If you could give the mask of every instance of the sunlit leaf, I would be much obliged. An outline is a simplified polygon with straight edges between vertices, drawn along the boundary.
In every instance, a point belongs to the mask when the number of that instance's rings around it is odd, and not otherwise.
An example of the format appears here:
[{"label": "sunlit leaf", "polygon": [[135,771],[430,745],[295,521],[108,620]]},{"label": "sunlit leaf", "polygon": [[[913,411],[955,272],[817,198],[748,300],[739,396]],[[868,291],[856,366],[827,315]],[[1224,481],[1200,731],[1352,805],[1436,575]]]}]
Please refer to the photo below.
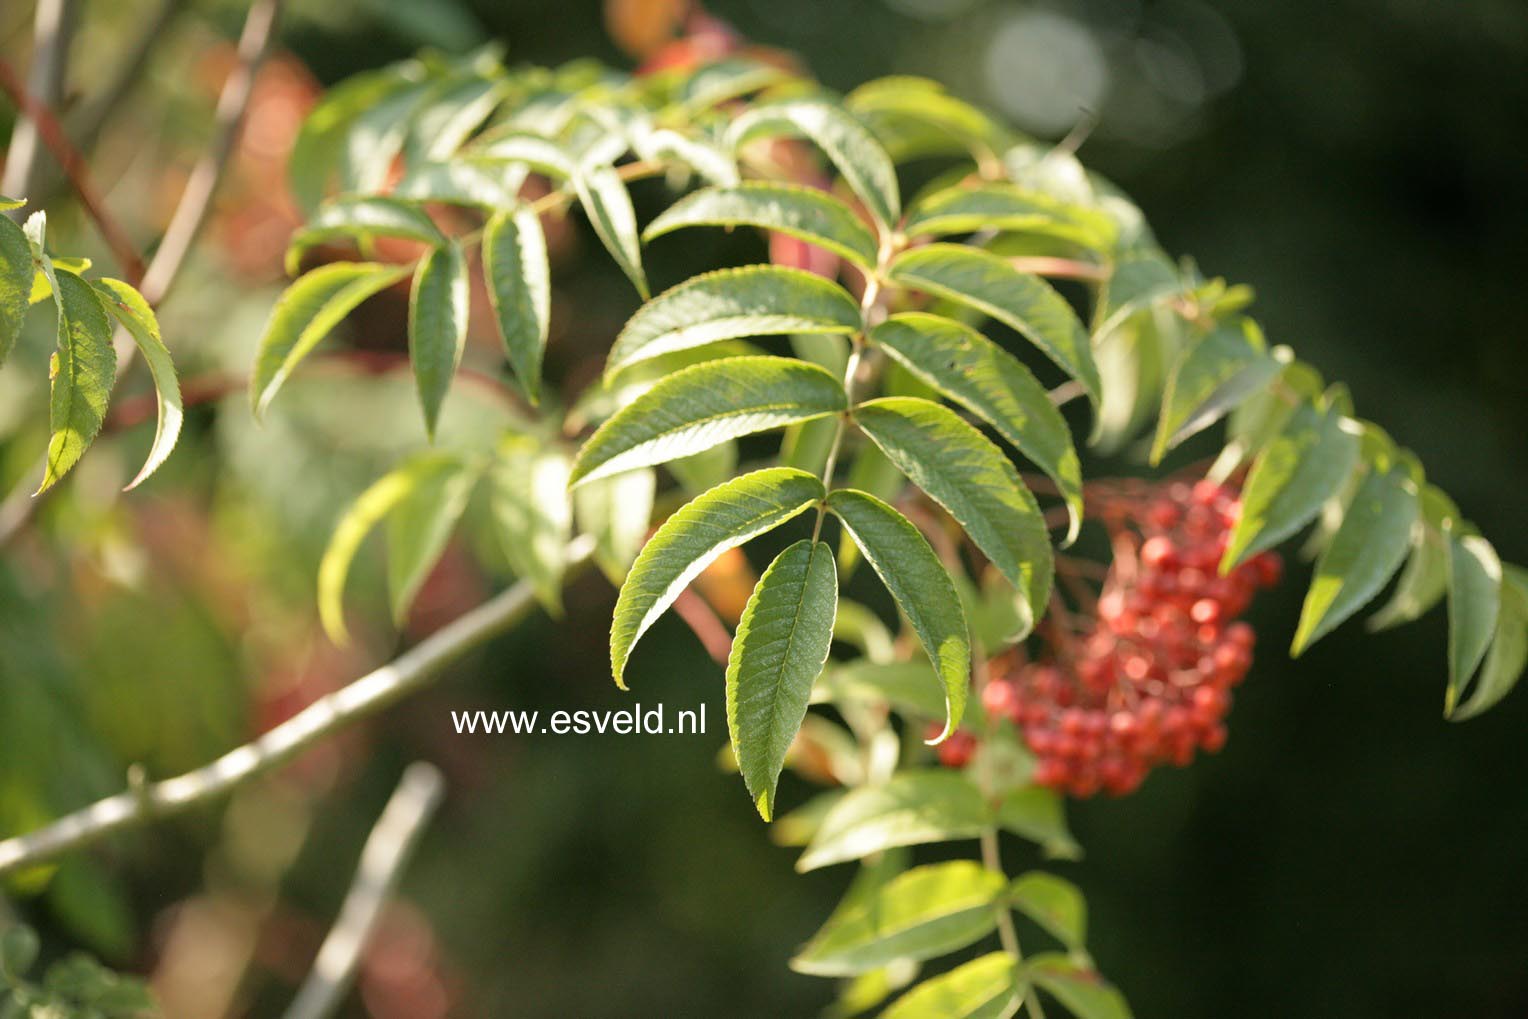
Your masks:
[{"label": "sunlit leaf", "polygon": [[1162,402],[1162,410],[1150,460],[1156,464],[1166,452],[1215,421],[1276,378],[1284,366],[1267,351],[1260,333],[1251,321],[1243,319],[1217,326],[1182,352],[1169,377]]},{"label": "sunlit leaf", "polygon": [[656,218],[644,231],[644,241],[687,227],[744,225],[763,228],[800,238],[870,269],[877,263],[877,243],[875,237],[850,208],[826,192],[793,184],[752,181],[732,187],[703,189],[685,196]]},{"label": "sunlit leaf", "polygon": [[785,549],[764,572],[749,599],[736,631],[726,673],[727,719],[733,750],[746,786],[763,820],[772,820],[776,785],[787,753],[805,715],[812,686],[823,667],[830,648],[837,598],[837,580],[831,552],[822,542],[805,539]]},{"label": "sunlit leaf", "polygon": [[715,271],[696,276],[664,292],[639,308],[619,334],[607,357],[606,378],[634,364],[675,351],[691,349],[728,339],[796,333],[848,334],[862,328],[859,304],[840,285],[806,271],[783,266],[757,265]]},{"label": "sunlit leaf", "polygon": [[655,465],[703,451],[729,439],[843,411],[847,403],[841,383],[824,369],[786,357],[740,357],[694,365],[665,378],[605,422],[584,444],[574,465],[573,480],[578,482],[639,467]]},{"label": "sunlit leaf", "polygon": [[[19,336],[29,305],[34,276],[34,264],[29,243],[21,229],[7,218],[0,216],[0,366],[4,363]],[[16,208],[15,204],[4,208]]]},{"label": "sunlit leaf", "polygon": [[567,488],[570,466],[565,453],[526,435],[511,435],[501,442],[492,470],[491,502],[502,549],[516,575],[530,581],[543,605],[556,614],[561,612],[561,586],[567,563],[566,549],[571,537],[572,508]]},{"label": "sunlit leaf", "polygon": [[801,872],[864,857],[893,847],[977,838],[993,818],[978,788],[960,772],[945,769],[901,770],[884,784],[856,787],[834,806],[823,821],[811,843],[795,867]]},{"label": "sunlit leaf", "polygon": [[183,417],[182,399],[178,379],[168,350],[161,336],[157,320],[146,300],[135,289],[119,280],[105,278],[92,284],[105,307],[128,331],[151,374],[156,392],[156,430],[153,444],[142,468],[126,488],[130,491],[156,471],[168,457],[175,446],[180,433]]},{"label": "sunlit leaf", "polygon": [[795,971],[822,976],[852,976],[900,960],[923,960],[954,952],[988,935],[996,927],[997,913],[993,902],[1004,891],[1004,876],[973,861],[959,860],[915,868],[897,876],[851,908],[837,912],[790,963]]},{"label": "sunlit leaf", "polygon": [[1024,988],[1018,983],[1015,959],[1006,951],[997,951],[980,957],[921,983],[897,1000],[881,1015],[881,1019],[1010,1019],[1021,1009]]},{"label": "sunlit leaf", "polygon": [[1024,975],[1036,986],[1051,994],[1077,1019],[1131,1019],[1131,1012],[1122,994],[1087,965],[1061,953],[1042,953],[1028,959],[1023,968]]},{"label": "sunlit leaf", "polygon": [[889,273],[895,282],[968,305],[1011,327],[1033,343],[1082,386],[1097,406],[1101,385],[1086,331],[1065,299],[1040,277],[1019,271],[998,255],[960,245],[940,243],[908,250],[895,259]]},{"label": "sunlit leaf", "polygon": [[1064,202],[1042,192],[1028,190],[1009,183],[994,182],[974,186],[958,185],[924,197],[910,209],[903,229],[907,236],[964,234],[987,230],[1030,234],[1057,239],[1099,252],[1112,250],[1116,237],[1114,225],[1107,217],[1095,210]]},{"label": "sunlit leaf", "polygon": [[363,243],[377,237],[399,238],[433,246],[441,244],[444,237],[427,214],[414,205],[385,196],[344,196],[325,203],[293,237],[288,247],[285,258],[287,274],[294,275],[299,271],[303,257],[313,247],[341,240]]},{"label": "sunlit leaf", "polygon": [[1495,634],[1502,598],[1502,564],[1490,542],[1478,535],[1452,533],[1447,534],[1449,636],[1448,641],[1449,678],[1445,704],[1445,716],[1452,713],[1469,681],[1484,658]]},{"label": "sunlit leaf", "polygon": [[574,491],[574,510],[580,532],[590,535],[595,539],[594,561],[612,582],[618,585],[622,582],[646,539],[656,491],[656,476],[651,469],[639,469],[609,476],[578,486]]},{"label": "sunlit leaf", "polygon": [[441,406],[455,376],[466,342],[469,293],[466,260],[460,247],[454,242],[448,242],[429,252],[419,263],[415,271],[410,296],[408,324],[409,352],[428,435],[434,434]]},{"label": "sunlit leaf", "polygon": [[421,587],[440,558],[480,476],[480,469],[477,464],[459,463],[452,469],[445,469],[422,478],[396,505],[388,515],[386,525],[387,577],[393,620],[402,625]]},{"label": "sunlit leaf", "polygon": [[1086,906],[1081,892],[1070,882],[1051,874],[1033,870],[1015,879],[1008,891],[1008,901],[1011,907],[1033,920],[1073,952],[1083,950],[1086,938]]},{"label": "sunlit leaf", "polygon": [[1479,676],[1469,693],[1450,717],[1456,722],[1477,716],[1496,704],[1515,686],[1528,663],[1528,574],[1516,567],[1504,567],[1501,591],[1501,600],[1494,639]]},{"label": "sunlit leaf", "polygon": [[47,452],[45,473],[37,493],[49,488],[75,465],[102,427],[115,378],[116,356],[112,341],[112,326],[101,300],[90,284],[68,270],[57,270],[52,276],[57,310],[57,350],[53,363],[49,417],[51,434]]},{"label": "sunlit leaf", "polygon": [[510,364],[521,387],[533,404],[539,401],[541,389],[541,367],[549,330],[551,291],[546,242],[538,216],[528,209],[498,212],[486,226],[482,242],[483,269],[501,338]]},{"label": "sunlit leaf", "polygon": [[1066,825],[1064,813],[1064,801],[1056,792],[1036,784],[1019,788],[1008,794],[999,805],[997,813],[998,822],[1005,829],[1039,844],[1049,856],[1065,859],[1073,859],[1081,855],[1081,850]]},{"label": "sunlit leaf", "polygon": [[641,264],[641,246],[635,213],[625,184],[616,170],[607,164],[583,168],[573,178],[578,197],[592,226],[602,243],[645,301],[650,295],[647,280]]},{"label": "sunlit leaf", "polygon": [[612,672],[618,686],[625,687],[624,672],[631,650],[643,634],[702,570],[725,552],[793,518],[824,498],[821,480],[807,473],[788,468],[769,468],[735,478],[703,493],[667,519],[642,549],[623,583],[614,612],[610,640]]},{"label": "sunlit leaf", "polygon": [[942,563],[917,528],[897,511],[869,494],[842,488],[828,495],[828,507],[842,522],[903,612],[907,615],[934,666],[945,695],[946,726],[935,743],[948,737],[961,722],[968,691],[971,651],[965,616],[956,590]]}]

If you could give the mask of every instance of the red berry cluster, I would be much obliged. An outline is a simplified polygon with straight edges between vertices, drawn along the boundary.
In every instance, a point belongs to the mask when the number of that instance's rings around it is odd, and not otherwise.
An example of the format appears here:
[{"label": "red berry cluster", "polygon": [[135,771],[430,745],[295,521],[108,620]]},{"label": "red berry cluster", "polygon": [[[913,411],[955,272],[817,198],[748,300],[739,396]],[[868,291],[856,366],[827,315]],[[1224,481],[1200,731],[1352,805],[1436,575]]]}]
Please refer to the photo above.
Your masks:
[{"label": "red berry cluster", "polygon": [[[1076,634],[1056,633],[1053,661],[1041,663],[995,660],[982,699],[988,715],[1013,721],[1036,757],[1035,781],[1082,798],[1101,791],[1120,796],[1136,789],[1152,767],[1166,763],[1187,765],[1199,750],[1215,753],[1226,741],[1224,719],[1231,703],[1230,689],[1243,679],[1251,664],[1254,633],[1247,623],[1233,621],[1247,609],[1255,590],[1278,582],[1282,563],[1273,553],[1261,553],[1222,577],[1217,569],[1240,507],[1236,490],[1203,480],[1192,487],[1178,483],[1107,503],[1116,552],[1090,624]],[[971,734],[959,734],[940,746],[940,760],[948,766],[963,766],[976,746]]]}]

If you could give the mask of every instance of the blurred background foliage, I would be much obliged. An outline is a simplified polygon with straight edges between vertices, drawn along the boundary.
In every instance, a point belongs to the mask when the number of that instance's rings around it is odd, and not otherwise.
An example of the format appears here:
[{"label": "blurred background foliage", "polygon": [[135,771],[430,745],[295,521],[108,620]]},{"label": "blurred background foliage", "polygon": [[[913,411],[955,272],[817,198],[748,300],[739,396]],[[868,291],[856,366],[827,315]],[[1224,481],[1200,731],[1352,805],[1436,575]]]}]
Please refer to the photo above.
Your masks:
[{"label": "blurred background foliage", "polygon": [[[38,925],[52,954],[76,945],[151,977],[171,1016],[271,1015],[301,977],[346,884],[361,843],[405,761],[423,755],[446,768],[453,792],[363,968],[354,1016],[812,1016],[829,1000],[827,985],[784,968],[846,882],[841,868],[799,877],[716,764],[724,715],[719,670],[678,620],[660,622],[621,696],[605,673],[605,634],[614,591],[590,576],[569,591],[565,619],[538,618],[456,667],[448,681],[211,811],[139,833],[8,886],[0,910]],[[1207,272],[1254,285],[1267,334],[1352,387],[1358,407],[1412,448],[1511,561],[1528,561],[1528,424],[1520,297],[1528,255],[1528,6],[1513,0],[713,0],[708,9],[757,43],[793,52],[835,89],[891,72],[930,75],[1044,138],[1087,133],[1081,155],[1138,199],[1168,251],[1191,254]],[[342,505],[422,438],[408,382],[397,373],[405,297],[372,303],[351,323],[349,351],[316,359],[257,429],[242,392],[254,342],[280,283],[279,254],[295,221],[281,168],[299,118],[325,84],[428,46],[455,52],[502,39],[513,61],[552,64],[589,56],[632,67],[670,35],[681,4],[665,0],[293,0],[211,232],[161,318],[194,404],[183,444],[161,475],[128,498],[116,494],[148,446],[147,378],[132,375],[103,442],[0,559],[0,835],[22,830],[119,787],[130,762],[163,776],[197,765],[284,717],[495,590],[505,579],[453,547],[402,635],[388,628],[378,558],[369,555],[351,589],[364,639],[339,651],[317,632],[312,592],[317,556]],[[1072,812],[1087,858],[1060,868],[1089,894],[1095,955],[1143,1017],[1528,1015],[1528,796],[1521,794],[1528,698],[1519,694],[1481,720],[1455,726],[1441,721],[1442,614],[1374,639],[1349,625],[1294,664],[1283,653],[1303,585],[1290,582],[1254,610],[1264,640],[1221,755],[1152,779],[1128,801],[1089,801]],[[108,203],[142,244],[159,234],[207,128],[244,4],[197,0],[176,17],[90,156]],[[575,217],[553,239],[558,306],[547,372],[568,394],[592,374],[635,299]],[[615,707],[632,700],[707,708],[714,730],[701,737],[456,737],[449,709]],[[0,377],[0,491],[22,484],[44,441],[47,324],[37,321]],[[71,47],[70,101],[93,95],[157,1],[87,0]],[[749,239],[717,237],[652,250],[654,284],[667,285],[703,266],[761,256]],[[484,443],[515,413],[493,386],[467,380],[448,404],[447,431]],[[112,262],[56,181],[41,191],[59,249]],[[20,68],[29,54],[30,4],[8,2],[0,12],[0,56]],[[495,371],[493,331],[474,324],[475,362]]]}]

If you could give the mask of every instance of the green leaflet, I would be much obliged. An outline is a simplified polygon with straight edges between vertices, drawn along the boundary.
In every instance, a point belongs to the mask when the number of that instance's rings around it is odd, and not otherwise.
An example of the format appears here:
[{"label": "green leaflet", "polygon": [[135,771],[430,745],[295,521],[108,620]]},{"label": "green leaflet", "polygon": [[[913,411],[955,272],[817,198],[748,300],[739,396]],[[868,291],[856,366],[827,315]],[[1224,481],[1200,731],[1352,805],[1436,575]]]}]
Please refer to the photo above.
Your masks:
[{"label": "green leaflet", "polygon": [[333,263],[313,270],[292,283],[279,298],[259,343],[250,389],[252,410],[257,419],[263,414],[276,394],[298,364],[361,302],[404,278],[409,268],[375,263]]},{"label": "green leaflet", "polygon": [[1485,656],[1496,630],[1502,597],[1502,564],[1490,542],[1479,535],[1445,533],[1448,565],[1449,677],[1445,703],[1445,717],[1453,712],[1464,689]]},{"label": "green leaflet", "polygon": [[386,519],[387,579],[393,620],[401,626],[406,619],[417,594],[444,551],[452,533],[465,510],[469,498],[481,474],[480,465],[462,463],[420,479],[413,489],[402,497]]},{"label": "green leaflet", "polygon": [[638,309],[616,339],[607,358],[606,379],[610,379],[626,367],[656,357],[729,339],[795,333],[854,333],[862,327],[860,306],[839,284],[803,270],[783,266],[759,265],[719,270],[698,275],[662,293]]},{"label": "green leaflet", "polygon": [[1291,536],[1316,517],[1324,504],[1339,493],[1358,462],[1359,440],[1356,429],[1334,407],[1323,412],[1303,401],[1277,436],[1257,455],[1243,488],[1241,514],[1231,534],[1219,570],[1224,574],[1253,554],[1269,549]]},{"label": "green leaflet", "polygon": [[992,819],[979,788],[962,773],[945,769],[901,770],[884,784],[855,787],[831,808],[795,868],[801,872],[864,857],[893,847],[977,838]]},{"label": "green leaflet", "polygon": [[694,365],[664,378],[609,419],[585,442],[575,463],[572,480],[576,483],[638,467],[655,465],[700,452],[733,438],[846,410],[846,400],[841,382],[823,369],[788,357],[739,357]]},{"label": "green leaflet", "polygon": [[903,515],[869,494],[850,489],[841,489],[828,494],[827,506],[841,521],[912,624],[939,677],[945,693],[946,724],[936,743],[950,736],[961,722],[968,691],[971,651],[965,615],[952,580],[923,535]]},{"label": "green leaflet", "polygon": [[642,158],[662,162],[677,163],[692,170],[713,184],[729,187],[739,184],[738,168],[732,155],[711,142],[688,137],[671,129],[659,129],[642,139],[638,150]]},{"label": "green leaflet", "polygon": [[1032,871],[1015,879],[1008,890],[1008,904],[1038,924],[1071,951],[1083,951],[1086,939],[1086,906],[1082,894],[1074,884],[1056,876],[1040,871]]},{"label": "green leaflet", "polygon": [[1032,984],[1054,996],[1076,1019],[1131,1019],[1131,1011],[1122,994],[1098,975],[1096,971],[1061,953],[1043,953],[1030,958],[1024,966],[1024,974]]},{"label": "green leaflet", "polygon": [[448,160],[492,112],[507,92],[507,83],[500,78],[488,78],[474,72],[440,83],[416,112],[409,125],[410,132],[407,143],[406,162]]},{"label": "green leaflet", "polygon": [[822,499],[825,491],[819,478],[790,468],[767,468],[727,481],[697,497],[666,520],[643,547],[620,590],[613,617],[610,644],[612,672],[617,685],[624,689],[624,670],[632,648],[649,627],[701,571],[723,553],[795,517]]},{"label": "green leaflet", "polygon": [[572,511],[568,489],[569,462],[563,452],[527,435],[511,435],[501,442],[492,471],[491,502],[500,540],[500,546],[516,575],[531,582],[541,603],[555,615],[561,612],[561,586],[567,563],[566,549],[571,537]]},{"label": "green leaflet", "polygon": [[713,187],[690,193],[663,212],[643,232],[645,242],[684,227],[748,225],[778,232],[806,240],[870,270],[877,262],[877,239],[848,206],[826,192],[793,184],[753,181],[730,187]]},{"label": "green leaflet", "polygon": [[1057,793],[1044,787],[1033,785],[1019,788],[1007,795],[998,807],[997,818],[999,825],[1006,830],[1039,844],[1047,856],[1064,859],[1073,859],[1081,857],[1081,850],[1066,825],[1063,800]]},{"label": "green leaflet", "polygon": [[287,168],[290,190],[304,212],[311,213],[321,202],[343,159],[351,127],[361,114],[410,86],[417,64],[409,62],[346,78],[326,91],[304,119],[289,158]]},{"label": "green leaflet", "polygon": [[596,544],[593,554],[594,562],[616,586],[621,585],[646,539],[656,491],[656,474],[648,468],[608,476],[574,488],[574,510],[579,532],[593,536]]},{"label": "green leaflet", "polygon": [[443,401],[451,385],[465,347],[468,316],[469,289],[466,260],[457,242],[447,242],[427,253],[415,269],[410,296],[408,326],[409,352],[428,434],[433,437]]},{"label": "green leaflet", "polygon": [[490,299],[506,355],[523,392],[533,405],[539,402],[541,388],[541,368],[549,330],[551,290],[546,243],[538,215],[526,208],[496,213],[486,226],[482,241],[482,262]]},{"label": "green leaflet", "polygon": [[1000,256],[961,245],[938,243],[906,251],[896,258],[889,269],[894,282],[968,305],[1013,328],[1040,349],[1085,389],[1094,405],[1098,406],[1101,383],[1086,331],[1067,301],[1040,277],[1017,270]]},{"label": "green leaflet", "polygon": [[501,163],[511,167],[524,168],[557,180],[568,180],[574,177],[576,171],[570,156],[557,144],[538,135],[515,133],[498,136],[472,149],[472,157],[480,159],[487,163]]},{"label": "green leaflet", "polygon": [[1011,1019],[1023,1004],[1024,988],[1019,984],[1014,958],[1004,950],[987,954],[919,984],[896,1001],[880,1016],[884,1019]]},{"label": "green leaflet", "polygon": [[986,556],[1020,594],[1029,611],[1025,634],[1043,614],[1049,601],[1053,571],[1053,555],[1045,523],[1037,503],[1000,449],[950,410],[938,404],[914,398],[892,397],[868,401],[853,409],[856,423],[903,473],[956,519]]},{"label": "green leaflet", "polygon": [[119,280],[105,278],[92,284],[103,305],[128,331],[150,371],[156,390],[157,425],[154,440],[143,467],[125,489],[130,491],[155,472],[169,456],[177,441],[183,421],[183,405],[178,379],[168,350],[162,339],[156,317],[145,299],[134,288]]},{"label": "green leaflet", "polygon": [[948,94],[938,82],[919,77],[896,75],[873,80],[854,89],[844,100],[845,107],[862,119],[897,163],[923,156],[969,153],[980,162],[991,161],[1011,140],[1011,135],[980,110]]},{"label": "green leaflet", "polygon": [[15,199],[4,196],[0,196],[0,211],[8,211],[23,207],[27,204],[25,199]]},{"label": "green leaflet", "polygon": [[1448,582],[1448,561],[1445,535],[1431,526],[1424,526],[1416,530],[1411,551],[1390,600],[1365,621],[1369,632],[1375,632],[1418,619],[1444,597]]},{"label": "green leaflet", "polygon": [[1370,470],[1347,509],[1337,532],[1316,563],[1314,578],[1306,596],[1290,654],[1296,656],[1371,600],[1400,565],[1407,552],[1420,512],[1416,487],[1402,468],[1389,471]]},{"label": "green leaflet", "polygon": [[337,645],[349,641],[343,610],[344,588],[351,564],[361,543],[374,527],[414,492],[427,483],[460,470],[460,462],[453,456],[431,453],[412,459],[382,477],[365,490],[341,517],[321,560],[318,572],[318,605],[321,621],[326,632]]},{"label": "green leaflet", "polygon": [[36,493],[47,490],[75,465],[101,428],[115,379],[116,357],[112,341],[112,327],[106,311],[94,289],[79,276],[67,270],[48,270],[54,273],[53,285],[57,310],[57,350],[53,364],[50,405],[50,436],[44,477]]},{"label": "green leaflet", "polygon": [[[907,662],[876,662],[857,660],[846,663],[836,664],[823,675],[813,691],[813,702],[842,703],[857,701],[886,704],[902,712],[925,718],[936,718],[945,713],[942,685],[927,661]],[[840,632],[837,639],[846,639]]]},{"label": "green leaflet", "polygon": [[959,185],[935,192],[921,199],[909,211],[903,231],[907,236],[964,234],[987,230],[1029,234],[1061,240],[1101,254],[1112,251],[1118,232],[1108,217],[1093,209],[1062,201],[1042,192],[1023,188],[1010,183],[985,183],[974,187]]},{"label": "green leaflet", "polygon": [[793,77],[782,68],[761,61],[736,57],[730,57],[711,63],[701,64],[683,84],[679,91],[684,113],[693,115],[756,91],[788,81]]},{"label": "green leaflet", "polygon": [[330,201],[319,208],[305,226],[293,236],[284,258],[288,275],[298,274],[303,257],[311,248],[337,240],[350,240],[365,243],[378,236],[405,239],[432,246],[441,244],[446,239],[427,214],[415,206],[393,198],[378,196],[345,196]]},{"label": "green leaflet", "polygon": [[1250,320],[1240,319],[1219,325],[1182,352],[1169,377],[1162,402],[1162,411],[1151,454],[1151,463],[1156,464],[1170,450],[1187,438],[1212,424],[1234,407],[1271,382],[1283,370],[1283,365],[1268,353],[1260,333]]},{"label": "green leaflet", "polygon": [[651,296],[641,261],[641,248],[636,218],[628,191],[618,172],[608,164],[584,168],[574,175],[573,182],[580,202],[598,237],[621,269],[632,282],[644,301]]},{"label": "green leaflet", "polygon": [[1173,263],[1163,253],[1153,250],[1128,253],[1119,259],[1099,295],[1094,330],[1097,336],[1105,336],[1123,324],[1124,320],[1166,298],[1184,292],[1185,285]]},{"label": "green leaflet", "polygon": [[529,172],[525,167],[505,165],[491,161],[459,155],[448,162],[423,164],[411,167],[392,192],[395,197],[417,202],[424,201],[498,209],[510,209],[517,206],[519,190]]},{"label": "green leaflet", "polygon": [[814,99],[803,99],[756,107],[738,116],[729,127],[728,141],[734,151],[752,139],[792,134],[805,136],[821,148],[884,230],[889,230],[900,218],[900,194],[895,170],[890,158],[871,133],[852,115],[826,101]]},{"label": "green leaflet", "polygon": [[[30,245],[23,231],[7,218],[0,216],[0,366],[4,363],[20,334],[29,305],[34,275],[34,265]],[[3,208],[16,208],[14,204]]]},{"label": "green leaflet", "polygon": [[822,542],[804,539],[786,548],[765,571],[750,597],[736,631],[726,673],[727,718],[732,747],[744,782],[763,820],[772,820],[776,788],[786,754],[804,719],[813,684],[822,670],[830,648],[837,601],[837,581],[832,554]]},{"label": "green leaflet", "polygon": [[835,914],[790,963],[794,971],[821,976],[853,976],[899,960],[923,960],[954,952],[988,935],[997,926],[994,902],[1004,889],[1004,876],[968,859],[917,867],[893,878],[868,897]]},{"label": "green leaflet", "polygon": [[1501,600],[1494,638],[1478,679],[1464,701],[1448,716],[1455,721],[1462,721],[1479,715],[1500,701],[1516,684],[1528,663],[1528,574],[1516,567],[1509,566],[1504,569],[1501,590]]},{"label": "green leaflet", "polygon": [[989,423],[1004,439],[1043,470],[1056,483],[1068,505],[1070,516],[1067,543],[1076,538],[1083,514],[1081,470],[1069,428],[1042,385],[1022,363],[974,329],[950,319],[924,313],[911,312],[894,315],[870,331],[870,339],[914,375]]}]

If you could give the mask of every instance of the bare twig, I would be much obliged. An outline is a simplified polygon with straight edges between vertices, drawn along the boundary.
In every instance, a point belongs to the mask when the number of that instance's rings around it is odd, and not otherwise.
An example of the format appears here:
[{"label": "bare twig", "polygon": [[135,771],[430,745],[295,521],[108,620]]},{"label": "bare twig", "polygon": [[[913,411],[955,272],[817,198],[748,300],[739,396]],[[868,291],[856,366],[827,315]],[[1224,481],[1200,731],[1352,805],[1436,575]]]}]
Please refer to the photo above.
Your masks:
[{"label": "bare twig", "polygon": [[238,63],[225,82],[217,104],[213,140],[194,168],[161,243],[144,276],[141,290],[151,306],[161,303],[178,274],[186,256],[205,222],[218,186],[240,135],[258,71],[268,50],[280,13],[283,0],[257,0],[247,15],[238,44]]},{"label": "bare twig", "polygon": [[354,979],[355,973],[386,902],[391,897],[426,826],[444,795],[444,781],[437,767],[421,762],[410,765],[364,845],[356,875],[334,924],[319,951],[313,968],[286,1013],[286,1019],[325,1019],[339,1008]]},{"label": "bare twig", "polygon": [[[24,115],[23,124],[30,125],[59,163],[86,212],[93,222],[129,281],[136,283],[143,277],[143,265],[131,240],[107,211],[91,180],[84,160],[69,140],[48,103],[28,92],[7,63],[0,61],[0,87]],[[7,184],[7,192],[24,198],[27,192],[23,189],[12,190]],[[30,182],[21,181],[24,189]]]},{"label": "bare twig", "polygon": [[[253,777],[273,769],[340,730],[429,685],[448,664],[527,617],[537,605],[532,586],[522,580],[490,600],[464,614],[389,663],[322,698],[263,735],[197,770],[111,796],[31,833],[0,841],[0,876],[93,844],[111,834],[154,819],[179,813],[220,796]],[[575,540],[567,549],[570,571],[588,562],[594,542],[586,536]]]},{"label": "bare twig", "polygon": [[[57,105],[62,95],[66,74],[69,43],[72,34],[74,0],[38,0],[34,13],[33,50],[27,87],[18,89],[23,96],[30,95],[45,108]],[[26,115],[17,119],[12,135],[3,177],[0,181],[0,193],[19,196],[26,194],[32,181],[40,149],[39,124],[31,111],[18,101],[18,106]]]}]

